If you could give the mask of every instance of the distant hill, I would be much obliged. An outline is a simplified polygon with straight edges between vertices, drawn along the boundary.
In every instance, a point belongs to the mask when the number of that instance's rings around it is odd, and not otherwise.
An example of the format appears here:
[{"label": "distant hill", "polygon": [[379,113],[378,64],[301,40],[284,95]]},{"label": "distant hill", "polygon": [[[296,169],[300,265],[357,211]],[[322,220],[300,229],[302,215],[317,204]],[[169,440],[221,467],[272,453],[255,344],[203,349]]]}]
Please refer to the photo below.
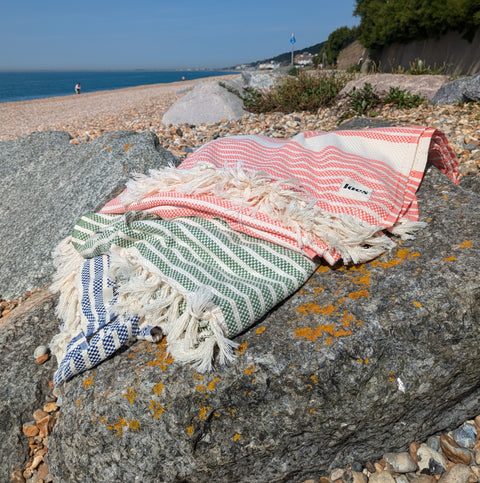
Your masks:
[{"label": "distant hill", "polygon": [[[254,67],[259,64],[264,63],[271,63],[269,62],[279,63],[284,65],[288,65],[291,60],[291,50],[290,52],[286,52],[269,59],[258,60],[253,62],[242,64],[242,66],[250,67]],[[298,54],[310,53],[314,55],[319,53],[322,49],[325,43],[326,42],[322,42],[300,50],[294,50],[294,56]],[[234,66],[230,68],[234,69],[240,66]]]}]

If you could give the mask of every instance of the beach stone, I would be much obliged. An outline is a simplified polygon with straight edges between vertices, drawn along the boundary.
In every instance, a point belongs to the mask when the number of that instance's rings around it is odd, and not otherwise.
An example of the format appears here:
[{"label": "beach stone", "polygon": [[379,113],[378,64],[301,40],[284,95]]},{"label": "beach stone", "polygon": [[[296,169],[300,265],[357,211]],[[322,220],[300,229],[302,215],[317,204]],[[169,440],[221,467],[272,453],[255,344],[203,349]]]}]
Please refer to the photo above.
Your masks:
[{"label": "beach stone", "polygon": [[47,345],[58,329],[59,322],[54,314],[56,299],[51,293],[45,290],[34,294],[12,311],[4,318],[0,319],[0,389],[0,434],[0,467],[2,476],[7,475],[16,470],[21,470],[26,462],[29,449],[28,436],[36,436],[39,432],[36,421],[32,421],[34,413],[39,417],[42,413],[36,413],[37,408],[43,407],[50,391],[49,382],[55,369],[55,360],[51,359],[41,365],[36,364],[32,356],[38,345]]},{"label": "beach stone", "polygon": [[444,83],[438,90],[431,100],[431,103],[435,105],[442,105],[467,102],[476,102],[480,101],[480,73],[475,74],[474,76],[462,77],[453,81]]},{"label": "beach stone", "polygon": [[[63,404],[49,440],[48,463],[53,481],[87,481],[102,473],[107,481],[240,481],[293,481],[304,481],[349,465],[381,457],[386,448],[399,453],[413,441],[424,441],[430,436],[455,428],[478,413],[480,377],[475,365],[480,355],[479,337],[480,293],[478,278],[480,259],[480,197],[474,192],[452,184],[441,172],[429,167],[418,193],[421,218],[428,225],[417,233],[415,240],[408,240],[377,260],[355,267],[320,267],[303,288],[270,312],[260,323],[235,339],[240,344],[235,362],[206,374],[198,374],[190,367],[177,364],[168,356],[165,345],[139,342],[61,387]],[[429,448],[422,469],[434,475],[447,468],[443,457]],[[382,471],[380,477],[393,479],[388,471]],[[420,464],[422,448],[417,451]]]},{"label": "beach stone", "polygon": [[411,456],[408,452],[401,452],[397,453],[387,453],[383,455],[383,458],[389,468],[395,472],[400,473],[406,473],[413,472],[417,470],[417,466],[415,462]]},{"label": "beach stone", "polygon": [[169,125],[188,124],[195,125],[203,123],[213,123],[218,122],[224,119],[229,120],[237,120],[247,113],[243,106],[243,102],[241,98],[223,87],[216,81],[210,82],[200,82],[196,84],[194,88],[183,96],[171,106],[167,112],[163,115],[162,123],[165,127]]},{"label": "beach stone", "polygon": [[282,78],[280,74],[276,73],[269,73],[253,71],[242,71],[242,77],[244,81],[244,84],[254,89],[266,91],[274,87]]},{"label": "beach stone", "polygon": [[439,483],[474,483],[478,481],[478,480],[474,473],[470,469],[467,465],[461,464],[456,464],[450,468],[447,472],[440,477]]},{"label": "beach stone", "polygon": [[382,471],[374,473],[369,477],[369,483],[395,483],[395,480],[393,476],[387,471]]},{"label": "beach stone", "polygon": [[18,140],[0,142],[0,178],[2,182],[2,207],[0,221],[0,258],[2,262],[0,273],[0,299],[11,299],[19,297],[29,288],[48,284],[53,270],[51,252],[60,240],[69,235],[77,219],[86,212],[97,209],[121,191],[132,172],[145,172],[149,169],[162,167],[169,163],[178,164],[177,158],[159,146],[157,136],[150,132],[136,133],[132,131],[121,131],[107,134],[95,140],[77,146],[70,144],[70,136],[64,132],[39,132]]},{"label": "beach stone", "polygon": [[441,451],[440,441],[440,437],[438,436],[432,436],[428,438],[426,443],[429,447],[438,452]]},{"label": "beach stone", "polygon": [[[346,470],[343,474],[342,480],[346,483],[367,483],[368,479],[366,475],[360,471],[350,470]],[[409,482],[405,482],[403,483],[407,483]]]},{"label": "beach stone", "polygon": [[472,453],[466,449],[461,447],[457,444],[453,438],[446,434],[442,434],[440,437],[440,444],[443,452],[448,459],[454,463],[462,463],[466,465],[470,464],[472,457]]},{"label": "beach stone", "polygon": [[422,443],[417,451],[417,463],[420,474],[433,475],[440,475],[446,470],[447,466],[447,462],[444,456],[434,449]]},{"label": "beach stone", "polygon": [[464,448],[473,449],[477,440],[477,431],[474,425],[469,423],[466,423],[452,432],[452,437],[455,442],[460,446]]}]

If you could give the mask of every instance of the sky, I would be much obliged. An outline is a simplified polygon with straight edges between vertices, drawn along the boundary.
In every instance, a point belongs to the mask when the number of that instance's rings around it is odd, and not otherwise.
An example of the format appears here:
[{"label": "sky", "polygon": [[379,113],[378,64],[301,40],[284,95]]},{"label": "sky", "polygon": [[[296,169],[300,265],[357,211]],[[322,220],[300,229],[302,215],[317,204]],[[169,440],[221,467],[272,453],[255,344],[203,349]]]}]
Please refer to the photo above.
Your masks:
[{"label": "sky", "polygon": [[356,0],[273,0],[269,1],[255,0],[196,0],[82,0],[75,2],[63,0],[24,1],[6,0],[0,8],[0,70],[68,70],[149,69],[220,68],[267,59],[291,50],[290,36],[294,33],[296,41],[294,47],[299,50],[327,40],[329,34],[341,26],[352,27],[359,24],[359,18],[353,16]]}]

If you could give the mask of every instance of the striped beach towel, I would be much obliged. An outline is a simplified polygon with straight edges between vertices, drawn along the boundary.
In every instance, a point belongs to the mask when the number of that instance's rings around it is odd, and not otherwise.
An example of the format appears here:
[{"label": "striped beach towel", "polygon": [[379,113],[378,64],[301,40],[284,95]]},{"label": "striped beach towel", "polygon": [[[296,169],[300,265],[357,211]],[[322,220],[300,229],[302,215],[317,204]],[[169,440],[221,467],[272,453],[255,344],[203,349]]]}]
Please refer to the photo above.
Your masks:
[{"label": "striped beach towel", "polygon": [[96,213],[85,214],[78,222],[71,236],[58,246],[54,257],[57,269],[52,289],[61,294],[57,310],[64,323],[51,345],[59,363],[54,384],[60,384],[74,375],[96,365],[135,337],[154,340],[165,334],[172,357],[205,371],[211,369],[216,352],[220,363],[233,359],[235,344],[231,339],[244,331],[300,287],[312,273],[322,257],[331,265],[341,259],[346,263],[360,263],[374,258],[395,246],[391,234],[407,239],[421,226],[415,194],[428,161],[458,183],[458,167],[455,155],[442,133],[431,128],[404,127],[332,132],[306,132],[287,140],[256,136],[236,136],[210,142],[188,157],[178,168],[170,167],[137,175],[127,183],[126,190]]}]

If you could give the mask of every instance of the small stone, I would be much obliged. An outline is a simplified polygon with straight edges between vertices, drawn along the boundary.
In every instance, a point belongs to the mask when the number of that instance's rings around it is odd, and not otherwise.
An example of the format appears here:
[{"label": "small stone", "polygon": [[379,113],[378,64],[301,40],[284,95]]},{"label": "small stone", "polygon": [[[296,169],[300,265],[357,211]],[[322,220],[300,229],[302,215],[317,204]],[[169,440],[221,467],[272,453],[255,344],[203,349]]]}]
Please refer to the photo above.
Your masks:
[{"label": "small stone", "polygon": [[381,471],[371,475],[369,479],[369,483],[395,483],[395,480],[391,474],[387,471]]},{"label": "small stone", "polygon": [[362,472],[363,468],[363,465],[360,463],[356,461],[357,462],[353,462],[351,466],[351,470],[357,472]]},{"label": "small stone", "polygon": [[417,463],[420,474],[433,475],[439,475],[446,471],[447,466],[447,462],[443,455],[423,443],[417,451]]},{"label": "small stone", "polygon": [[49,435],[51,432],[55,424],[56,420],[55,418],[49,415],[46,416],[46,417],[37,422],[37,424],[39,431],[39,435],[43,438]]},{"label": "small stone", "polygon": [[420,446],[420,443],[416,442],[412,442],[409,446],[409,453],[412,459],[415,463],[416,465],[417,461],[417,454],[416,456],[417,451]]},{"label": "small stone", "polygon": [[33,414],[33,416],[36,422],[37,422],[48,416],[48,413],[40,409],[37,409]]},{"label": "small stone", "polygon": [[410,483],[436,483],[437,480],[439,476],[435,477],[436,476],[423,474],[418,475],[414,473],[410,473],[408,476]]},{"label": "small stone", "polygon": [[417,466],[410,453],[408,452],[400,452],[398,453],[386,453],[383,458],[389,468],[398,473],[406,473],[413,472],[417,470]]},{"label": "small stone", "polygon": [[23,476],[22,470],[20,469],[16,469],[11,474],[9,483],[25,483],[26,480],[25,479]]},{"label": "small stone", "polygon": [[480,465],[480,446],[474,450],[474,455],[475,463],[478,465]]},{"label": "small stone", "polygon": [[57,410],[58,408],[58,404],[57,406],[56,402],[52,401],[44,405],[43,411],[49,413]]},{"label": "small stone", "polygon": [[42,364],[46,362],[50,358],[49,354],[44,354],[44,355],[37,357],[36,360],[37,364],[41,365]]},{"label": "small stone", "polygon": [[342,479],[345,470],[340,468],[335,468],[330,474],[330,481],[332,481],[332,482],[337,480]]},{"label": "small stone", "polygon": [[46,354],[49,354],[49,349],[47,346],[41,345],[37,347],[36,348],[34,352],[34,357],[35,359]]},{"label": "small stone", "polygon": [[396,483],[410,483],[410,481],[407,477],[406,475],[400,475],[396,477],[395,478]]},{"label": "small stone", "polygon": [[432,449],[438,452],[441,451],[440,440],[439,436],[432,436],[427,439],[427,445]]},{"label": "small stone", "polygon": [[471,471],[474,473],[477,478],[477,480],[480,479],[480,467],[475,465],[471,466],[470,467]]},{"label": "small stone", "polygon": [[474,419],[474,423],[476,424],[477,428],[480,428],[480,415],[476,416]]},{"label": "small stone", "polygon": [[382,464],[382,462],[376,462],[374,465],[375,469],[375,472],[381,472],[383,471],[385,467],[385,463]]},{"label": "small stone", "polygon": [[366,475],[361,472],[349,470],[346,470],[343,475],[342,480],[347,483],[367,483],[368,479]]},{"label": "small stone", "polygon": [[439,483],[474,483],[477,481],[477,477],[474,474],[469,467],[463,464],[456,464],[443,475],[438,479]]},{"label": "small stone", "polygon": [[371,462],[367,461],[365,465],[366,469],[371,473],[375,473],[376,470],[375,467]]},{"label": "small stone", "polygon": [[454,463],[462,463],[466,465],[470,464],[472,457],[472,453],[465,448],[460,447],[451,437],[446,434],[442,434],[440,437],[440,444],[443,451],[445,455],[448,459]]},{"label": "small stone", "polygon": [[470,423],[466,423],[452,432],[452,436],[455,442],[460,446],[464,448],[472,449],[474,447],[477,440],[477,431],[474,425]]},{"label": "small stone", "polygon": [[30,422],[28,422],[23,424],[22,430],[24,434],[28,437],[32,437],[38,435],[39,431],[39,430],[34,421]]}]

